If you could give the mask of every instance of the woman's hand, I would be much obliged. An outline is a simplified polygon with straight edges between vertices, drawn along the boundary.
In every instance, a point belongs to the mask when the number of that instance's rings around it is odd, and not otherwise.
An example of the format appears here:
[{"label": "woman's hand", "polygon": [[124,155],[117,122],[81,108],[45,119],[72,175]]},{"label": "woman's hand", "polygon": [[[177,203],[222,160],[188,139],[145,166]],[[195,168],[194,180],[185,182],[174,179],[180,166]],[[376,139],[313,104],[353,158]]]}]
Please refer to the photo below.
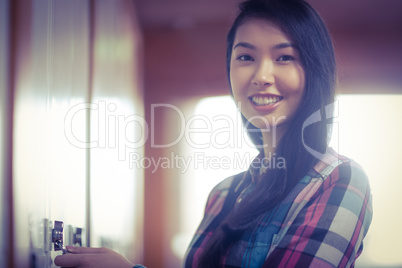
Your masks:
[{"label": "woman's hand", "polygon": [[105,268],[132,268],[134,265],[121,255],[107,248],[102,247],[102,248],[75,247],[68,246],[66,248],[69,253],[62,255],[56,257],[54,261],[57,266],[67,267],[90,268],[88,267]]}]

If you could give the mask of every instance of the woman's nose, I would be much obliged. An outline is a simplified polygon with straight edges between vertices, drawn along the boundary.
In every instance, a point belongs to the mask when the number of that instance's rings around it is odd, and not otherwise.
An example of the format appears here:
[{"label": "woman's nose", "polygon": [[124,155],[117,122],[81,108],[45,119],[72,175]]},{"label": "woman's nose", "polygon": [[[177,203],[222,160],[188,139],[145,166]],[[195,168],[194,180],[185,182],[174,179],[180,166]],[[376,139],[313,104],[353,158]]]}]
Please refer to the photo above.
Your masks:
[{"label": "woman's nose", "polygon": [[252,83],[257,86],[261,87],[269,85],[272,85],[274,82],[273,68],[273,64],[272,61],[266,60],[265,61],[261,61],[261,62],[257,67],[255,71],[254,76],[252,80]]}]

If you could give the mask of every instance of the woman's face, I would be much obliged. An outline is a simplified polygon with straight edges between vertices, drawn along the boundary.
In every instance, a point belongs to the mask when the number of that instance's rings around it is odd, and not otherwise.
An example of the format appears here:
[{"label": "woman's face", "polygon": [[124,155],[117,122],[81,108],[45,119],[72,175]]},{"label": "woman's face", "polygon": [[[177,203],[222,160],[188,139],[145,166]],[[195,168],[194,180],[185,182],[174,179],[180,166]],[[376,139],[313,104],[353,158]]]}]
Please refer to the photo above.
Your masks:
[{"label": "woman's face", "polygon": [[277,125],[285,126],[292,118],[300,105],[305,89],[305,74],[302,67],[298,51],[294,46],[291,39],[281,31],[278,27],[271,23],[261,19],[250,19],[238,27],[233,46],[230,67],[230,79],[233,95],[237,105],[244,116],[256,127],[262,129],[267,129]]}]

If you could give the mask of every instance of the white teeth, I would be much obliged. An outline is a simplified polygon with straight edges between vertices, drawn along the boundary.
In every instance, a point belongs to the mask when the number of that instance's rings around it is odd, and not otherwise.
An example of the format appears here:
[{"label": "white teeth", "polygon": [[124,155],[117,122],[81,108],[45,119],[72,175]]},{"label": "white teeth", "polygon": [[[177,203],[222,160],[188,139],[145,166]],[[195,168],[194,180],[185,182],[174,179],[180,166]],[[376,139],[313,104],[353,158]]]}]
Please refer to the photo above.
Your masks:
[{"label": "white teeth", "polygon": [[262,97],[254,96],[253,95],[252,100],[256,105],[260,106],[267,105],[271,105],[281,100],[283,98],[281,97]]}]

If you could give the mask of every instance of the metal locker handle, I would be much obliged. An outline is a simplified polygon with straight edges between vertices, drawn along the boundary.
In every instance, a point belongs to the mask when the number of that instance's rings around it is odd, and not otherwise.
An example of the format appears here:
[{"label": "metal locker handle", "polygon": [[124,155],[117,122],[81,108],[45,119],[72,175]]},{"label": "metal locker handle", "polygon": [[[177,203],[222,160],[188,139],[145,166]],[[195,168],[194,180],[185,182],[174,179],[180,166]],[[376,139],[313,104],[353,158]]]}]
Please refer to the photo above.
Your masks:
[{"label": "metal locker handle", "polygon": [[60,221],[55,221],[54,225],[54,229],[52,231],[52,241],[54,244],[54,250],[56,251],[63,250],[63,233],[64,223]]}]

